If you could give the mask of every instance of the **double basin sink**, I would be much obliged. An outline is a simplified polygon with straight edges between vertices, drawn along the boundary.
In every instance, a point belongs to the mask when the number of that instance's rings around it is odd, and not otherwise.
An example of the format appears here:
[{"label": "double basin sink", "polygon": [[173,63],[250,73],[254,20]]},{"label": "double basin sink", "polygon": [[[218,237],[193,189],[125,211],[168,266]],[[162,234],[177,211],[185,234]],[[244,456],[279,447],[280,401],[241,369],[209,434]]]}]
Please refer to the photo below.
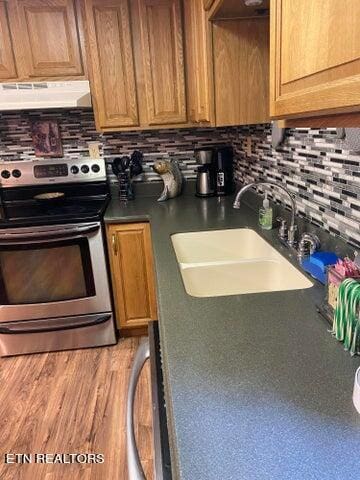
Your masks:
[{"label": "double basin sink", "polygon": [[186,291],[190,295],[196,297],[210,297],[291,290],[304,289],[312,287],[312,282],[295,267],[255,231],[247,228],[183,233],[175,234],[171,237]]}]

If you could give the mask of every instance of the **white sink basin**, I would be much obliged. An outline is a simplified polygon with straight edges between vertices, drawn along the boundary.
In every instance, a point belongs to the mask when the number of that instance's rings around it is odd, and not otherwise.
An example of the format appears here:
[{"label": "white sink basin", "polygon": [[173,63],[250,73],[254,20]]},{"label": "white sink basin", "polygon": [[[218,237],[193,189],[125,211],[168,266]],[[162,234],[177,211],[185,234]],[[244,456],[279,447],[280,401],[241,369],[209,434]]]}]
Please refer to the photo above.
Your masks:
[{"label": "white sink basin", "polygon": [[209,297],[277,291],[292,290],[312,287],[312,283],[291,264],[286,260],[281,261],[268,259],[242,262],[196,266],[187,267],[182,265],[181,272],[187,294],[197,297]]},{"label": "white sink basin", "polygon": [[188,294],[197,297],[209,297],[302,289],[312,287],[312,282],[252,229],[235,229],[214,231],[181,233],[173,235],[172,240],[180,268],[185,288]]},{"label": "white sink basin", "polygon": [[235,260],[239,260],[259,258],[272,258],[279,255],[277,251],[258,234],[254,230],[245,228],[233,229],[209,231],[182,233],[172,235],[172,241],[176,254],[179,263],[194,263]]}]

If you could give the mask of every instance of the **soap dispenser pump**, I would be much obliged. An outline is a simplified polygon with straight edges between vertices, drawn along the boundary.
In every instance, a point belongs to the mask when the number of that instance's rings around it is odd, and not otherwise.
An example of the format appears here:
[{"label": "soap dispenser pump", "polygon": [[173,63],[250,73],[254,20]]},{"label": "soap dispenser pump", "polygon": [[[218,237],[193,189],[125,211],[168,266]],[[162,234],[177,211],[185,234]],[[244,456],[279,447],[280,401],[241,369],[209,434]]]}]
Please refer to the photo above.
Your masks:
[{"label": "soap dispenser pump", "polygon": [[270,206],[270,203],[266,192],[265,194],[265,198],[264,198],[262,207],[259,210],[259,224],[261,228],[267,230],[271,230],[273,226],[273,210]]}]

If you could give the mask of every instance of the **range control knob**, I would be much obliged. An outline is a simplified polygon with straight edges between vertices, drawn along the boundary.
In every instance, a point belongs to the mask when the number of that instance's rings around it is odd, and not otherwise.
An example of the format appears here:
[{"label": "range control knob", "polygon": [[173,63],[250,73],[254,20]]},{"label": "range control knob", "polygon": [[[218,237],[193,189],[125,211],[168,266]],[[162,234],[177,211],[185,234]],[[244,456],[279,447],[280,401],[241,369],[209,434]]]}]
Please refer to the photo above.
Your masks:
[{"label": "range control knob", "polygon": [[22,177],[21,176],[21,171],[17,169],[14,169],[12,172],[12,176],[16,178]]},{"label": "range control knob", "polygon": [[79,169],[76,165],[72,165],[74,166],[71,166],[70,170],[72,174],[76,174],[79,173]]},{"label": "range control knob", "polygon": [[97,173],[100,171],[100,166],[97,164],[93,164],[91,168],[92,172]]},{"label": "range control knob", "polygon": [[81,168],[82,173],[87,174],[89,172],[89,168],[88,165],[82,165]]},{"label": "range control knob", "polygon": [[7,170],[3,170],[1,173],[1,177],[5,179],[8,179],[10,176],[11,175],[9,171]]}]

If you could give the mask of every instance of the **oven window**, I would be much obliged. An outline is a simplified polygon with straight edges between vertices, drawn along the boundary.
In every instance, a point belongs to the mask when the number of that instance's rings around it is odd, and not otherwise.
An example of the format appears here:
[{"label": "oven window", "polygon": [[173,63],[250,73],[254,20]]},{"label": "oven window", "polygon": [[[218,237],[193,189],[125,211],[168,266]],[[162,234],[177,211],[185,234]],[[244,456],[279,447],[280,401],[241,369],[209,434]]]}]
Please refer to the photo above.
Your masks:
[{"label": "oven window", "polygon": [[1,247],[0,254],[0,300],[3,305],[11,305],[45,303],[76,299],[93,296],[95,295],[95,290],[88,241],[85,237],[77,240],[70,240],[39,244]]}]

